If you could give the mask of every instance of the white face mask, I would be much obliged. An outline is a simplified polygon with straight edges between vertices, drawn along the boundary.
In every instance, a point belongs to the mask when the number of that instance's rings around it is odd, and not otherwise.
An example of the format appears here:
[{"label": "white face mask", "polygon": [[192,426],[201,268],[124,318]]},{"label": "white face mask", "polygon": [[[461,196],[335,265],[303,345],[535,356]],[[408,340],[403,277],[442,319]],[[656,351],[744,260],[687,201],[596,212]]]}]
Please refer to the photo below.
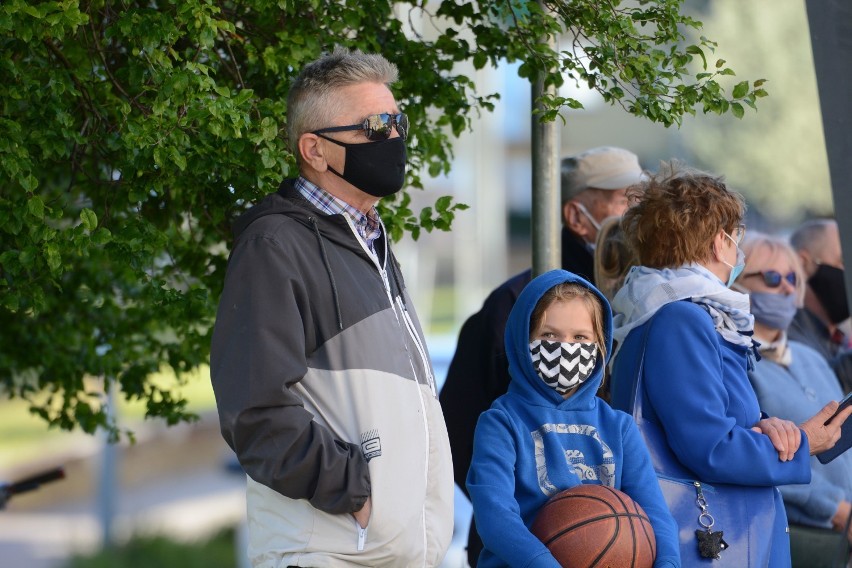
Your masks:
[{"label": "white face mask", "polygon": [[529,345],[533,365],[536,371],[545,383],[559,393],[563,394],[584,382],[590,377],[595,367],[598,352],[596,343],[557,342],[545,340],[534,340]]},{"label": "white face mask", "polygon": [[600,231],[601,225],[590,213],[582,203],[574,201],[575,204],[581,212],[589,221],[597,231]]}]

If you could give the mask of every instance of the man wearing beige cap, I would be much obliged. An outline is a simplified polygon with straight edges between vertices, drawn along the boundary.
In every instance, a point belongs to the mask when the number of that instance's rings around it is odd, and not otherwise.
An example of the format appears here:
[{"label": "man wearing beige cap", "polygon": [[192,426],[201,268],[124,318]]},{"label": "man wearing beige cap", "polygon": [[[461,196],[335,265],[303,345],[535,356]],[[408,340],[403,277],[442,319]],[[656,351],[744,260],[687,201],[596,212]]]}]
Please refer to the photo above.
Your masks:
[{"label": "man wearing beige cap", "polygon": [[[503,340],[507,316],[521,291],[531,279],[531,270],[526,270],[503,283],[488,296],[480,311],[472,315],[461,328],[456,350],[440,395],[440,399],[450,439],[456,484],[466,493],[465,480],[471,460],[474,430],[479,415],[490,407],[491,403],[508,389],[509,377]],[[627,207],[626,188],[642,180],[645,176],[636,155],[624,149],[613,147],[597,147],[563,159],[561,166],[562,220],[562,268],[575,273],[594,283],[593,264],[593,247],[601,222],[608,217],[622,215]],[[468,546],[468,561],[474,568],[482,545],[472,525]]]},{"label": "man wearing beige cap", "polygon": [[636,155],[624,149],[613,147],[597,147],[576,155],[564,158],[561,163],[562,216],[564,225],[562,243],[562,268],[581,275],[594,284],[592,245],[595,241],[601,222],[609,216],[620,216],[627,208],[626,188],[642,180],[644,175]]}]

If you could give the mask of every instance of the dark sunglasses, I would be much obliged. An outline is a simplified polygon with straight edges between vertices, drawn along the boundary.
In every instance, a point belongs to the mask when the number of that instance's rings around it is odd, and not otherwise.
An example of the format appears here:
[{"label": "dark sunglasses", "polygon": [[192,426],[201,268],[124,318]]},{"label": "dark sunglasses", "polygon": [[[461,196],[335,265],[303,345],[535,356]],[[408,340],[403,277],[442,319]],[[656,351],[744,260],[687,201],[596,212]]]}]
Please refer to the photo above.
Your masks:
[{"label": "dark sunglasses", "polygon": [[775,288],[780,286],[782,282],[782,278],[786,280],[790,285],[795,286],[797,281],[796,272],[790,272],[784,276],[778,272],[773,270],[768,271],[759,271],[743,275],[743,278],[746,278],[756,276],[762,276],[764,281],[765,285],[771,288]]},{"label": "dark sunglasses", "polygon": [[384,113],[368,116],[362,123],[351,125],[325,128],[313,131],[313,134],[359,130],[363,130],[365,136],[372,141],[377,141],[386,140],[391,137],[392,128],[395,127],[401,138],[405,140],[407,136],[409,125],[408,117],[403,113],[397,114],[390,114]]}]

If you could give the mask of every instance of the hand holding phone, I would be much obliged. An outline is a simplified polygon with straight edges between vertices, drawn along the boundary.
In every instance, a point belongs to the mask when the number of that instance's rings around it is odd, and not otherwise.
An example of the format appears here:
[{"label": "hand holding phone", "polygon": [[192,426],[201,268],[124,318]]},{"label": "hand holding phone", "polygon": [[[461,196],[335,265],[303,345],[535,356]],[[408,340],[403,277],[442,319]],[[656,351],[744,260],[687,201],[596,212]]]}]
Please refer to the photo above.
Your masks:
[{"label": "hand holding phone", "polygon": [[826,421],[824,425],[828,425],[834,418],[848,406],[852,403],[852,390],[840,401],[838,408],[830,418]]},{"label": "hand holding phone", "polygon": [[[847,419],[843,424],[841,431],[841,437],[832,448],[823,452],[816,454],[821,463],[828,463],[852,447],[852,419]],[[852,403],[852,393],[849,393],[841,400],[837,410],[825,423],[824,426],[833,421],[836,416]]]}]

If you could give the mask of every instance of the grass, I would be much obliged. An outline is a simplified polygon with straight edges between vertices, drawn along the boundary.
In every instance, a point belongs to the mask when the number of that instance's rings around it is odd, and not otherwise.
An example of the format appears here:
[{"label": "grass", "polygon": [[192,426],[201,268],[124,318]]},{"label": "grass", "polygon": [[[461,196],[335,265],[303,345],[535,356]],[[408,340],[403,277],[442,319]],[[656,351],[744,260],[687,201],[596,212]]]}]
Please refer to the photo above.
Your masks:
[{"label": "grass", "polygon": [[[46,456],[65,452],[74,447],[84,447],[88,444],[100,443],[100,438],[77,431],[70,432],[48,427],[47,423],[29,411],[27,403],[20,399],[0,400],[0,481],[3,481],[3,473],[29,462],[44,460]],[[175,392],[180,392],[188,401],[187,409],[192,412],[201,413],[215,409],[215,401],[209,378],[209,369],[205,366],[187,378],[186,384],[175,388]],[[133,430],[144,422],[145,404],[139,401],[129,402],[121,400],[118,406],[120,426]],[[161,373],[152,379],[161,384],[172,384],[176,382],[173,373]]]},{"label": "grass", "polygon": [[142,536],[132,539],[124,545],[100,551],[92,555],[74,557],[67,563],[65,568],[147,568],[151,567],[164,568],[233,568],[235,562],[234,529],[226,529],[204,541],[186,543],[174,541],[165,536]]}]

